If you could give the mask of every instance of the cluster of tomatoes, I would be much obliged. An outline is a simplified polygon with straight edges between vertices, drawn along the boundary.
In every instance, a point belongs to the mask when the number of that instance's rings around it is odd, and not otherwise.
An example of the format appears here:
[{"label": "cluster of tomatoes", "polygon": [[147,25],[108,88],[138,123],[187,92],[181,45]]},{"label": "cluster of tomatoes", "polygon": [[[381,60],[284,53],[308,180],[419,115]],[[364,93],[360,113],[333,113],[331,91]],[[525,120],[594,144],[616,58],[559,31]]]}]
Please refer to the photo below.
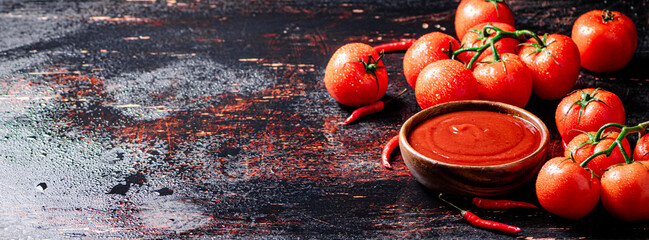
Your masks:
[{"label": "cluster of tomatoes", "polygon": [[609,72],[619,70],[631,60],[637,45],[637,32],[633,23],[628,17],[619,12],[594,10],[583,15],[574,23],[571,37],[559,34],[551,34],[540,37],[528,30],[516,30],[512,11],[503,0],[463,0],[458,6],[455,17],[456,38],[442,32],[430,32],[413,41],[390,43],[397,48],[373,47],[363,43],[349,43],[339,48],[332,56],[326,68],[324,81],[327,90],[334,99],[343,105],[354,106],[363,106],[377,101],[386,93],[388,81],[388,74],[381,59],[382,53],[398,50],[407,50],[403,59],[403,72],[406,80],[413,89],[419,106],[425,108],[448,101],[478,99],[498,101],[524,107],[532,93],[545,100],[560,99],[572,90],[582,67],[594,72]]},{"label": "cluster of tomatoes", "polygon": [[633,127],[624,126],[625,112],[622,102],[614,93],[599,89],[582,89],[562,99],[555,113],[555,122],[565,144],[565,156],[552,158],[544,164],[537,177],[536,186],[536,193],[540,204],[551,213],[569,219],[577,219],[585,216],[591,212],[601,200],[602,204],[611,215],[623,221],[649,220],[649,154],[649,135],[645,135],[640,138],[632,152],[626,137],[629,133],[644,132],[649,122],[643,123]]},{"label": "cluster of tomatoes", "polygon": [[[649,219],[649,187],[649,163],[644,156],[649,150],[649,137],[639,139],[633,158],[629,157],[630,147],[626,137],[630,132],[642,132],[649,123],[626,128],[624,108],[619,98],[612,93],[601,89],[587,89],[573,91],[581,67],[593,72],[612,72],[623,68],[632,58],[637,46],[637,33],[634,23],[622,13],[608,10],[593,10],[582,15],[574,23],[571,36],[556,34],[537,35],[530,30],[516,30],[513,12],[503,0],[462,0],[456,9],[455,22],[456,38],[443,32],[431,32],[415,40],[390,43],[373,47],[363,43],[349,43],[339,48],[333,55],[325,70],[324,82],[327,90],[336,101],[346,106],[359,106],[376,105],[384,95],[388,84],[388,75],[381,59],[386,52],[406,51],[403,60],[403,74],[410,87],[414,89],[417,103],[423,109],[445,102],[477,99],[498,101],[524,108],[532,93],[544,100],[563,99],[556,110],[556,124],[565,145],[565,156],[550,159],[542,168],[537,179],[536,191],[541,205],[550,212],[562,217],[574,219],[587,215],[601,199],[604,206],[613,216],[626,221]],[[382,111],[382,103],[379,107],[370,112]]]}]

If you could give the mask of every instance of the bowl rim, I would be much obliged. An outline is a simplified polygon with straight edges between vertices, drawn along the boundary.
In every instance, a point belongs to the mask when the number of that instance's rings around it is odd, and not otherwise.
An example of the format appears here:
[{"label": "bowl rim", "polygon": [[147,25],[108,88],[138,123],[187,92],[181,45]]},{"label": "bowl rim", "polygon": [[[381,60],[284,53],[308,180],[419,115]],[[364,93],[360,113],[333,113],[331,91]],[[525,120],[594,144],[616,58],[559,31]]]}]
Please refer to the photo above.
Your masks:
[{"label": "bowl rim", "polygon": [[[399,133],[399,144],[413,155],[427,162],[450,168],[461,168],[481,170],[506,168],[516,165],[534,158],[536,156],[545,152],[548,145],[550,136],[548,128],[542,120],[530,112],[522,108],[505,103],[485,100],[463,100],[459,101],[453,101],[439,104],[422,110],[407,119],[401,127]],[[531,118],[529,119],[524,119],[536,127],[540,131],[541,139],[538,146],[535,151],[526,156],[512,162],[500,164],[479,166],[473,165],[465,165],[449,163],[432,159],[416,151],[409,143],[407,138],[409,133],[415,126],[428,119],[439,114],[435,115],[430,114],[430,112],[442,107],[455,106],[465,105],[488,106],[504,109],[509,109]],[[428,115],[417,123],[413,123],[420,115]],[[452,110],[440,114],[452,112],[456,112],[459,110]],[[468,111],[466,110],[460,110],[458,111]],[[503,113],[510,115],[510,113]]]}]

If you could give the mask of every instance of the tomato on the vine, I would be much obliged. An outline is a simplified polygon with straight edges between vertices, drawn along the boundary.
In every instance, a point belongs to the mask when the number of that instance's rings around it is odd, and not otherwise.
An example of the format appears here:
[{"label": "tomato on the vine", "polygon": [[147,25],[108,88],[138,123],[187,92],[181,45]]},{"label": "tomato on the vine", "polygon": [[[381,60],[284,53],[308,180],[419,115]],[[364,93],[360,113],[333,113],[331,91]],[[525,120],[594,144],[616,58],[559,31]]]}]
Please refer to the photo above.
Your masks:
[{"label": "tomato on the vine", "polygon": [[[565,149],[565,156],[572,156],[577,163],[581,163],[595,153],[606,150],[615,143],[616,138],[619,136],[619,133],[614,131],[604,131],[601,139],[596,139],[596,132],[583,132],[573,138],[567,145]],[[592,170],[594,174],[601,177],[606,169],[616,164],[620,164],[625,163],[625,159],[619,147],[615,147],[609,156],[604,155],[600,155],[592,159],[587,165],[588,168]],[[626,153],[629,154],[631,149],[627,140],[623,139],[621,142]]]},{"label": "tomato on the vine", "polygon": [[632,58],[636,50],[638,37],[636,27],[632,20],[625,15],[617,11],[599,10],[594,10],[581,15],[575,22],[572,29],[572,38],[578,47],[580,54],[581,64],[584,68],[594,72],[609,72],[616,71],[624,67]]},{"label": "tomato on the vine", "polygon": [[643,220],[649,220],[649,161],[635,161],[629,164],[624,164],[615,166],[605,172],[601,179],[601,197],[602,203],[606,210],[614,217],[627,222]]},{"label": "tomato on the vine", "polygon": [[416,82],[415,94],[418,105],[423,109],[442,103],[446,102],[462,100],[472,100],[479,99],[478,87],[472,72],[460,62],[455,60],[447,59],[437,61],[428,65],[421,71]]},{"label": "tomato on the vine", "polygon": [[344,105],[353,106],[360,106],[372,103],[383,97],[387,89],[388,81],[388,77],[387,72],[381,59],[381,55],[369,45],[362,43],[349,43],[339,48],[332,56],[326,68],[324,78],[325,87],[329,93],[335,100]]},{"label": "tomato on the vine", "polygon": [[462,0],[456,9],[454,25],[455,24],[456,35],[458,39],[462,39],[467,31],[474,26],[481,23],[490,22],[501,22],[506,23],[512,26],[515,26],[515,21],[513,13],[504,0]]},{"label": "tomato on the vine", "polygon": [[571,159],[564,157],[555,157],[546,162],[541,169],[537,177],[535,188],[537,197],[542,207],[551,213],[564,218],[571,219],[579,219],[589,214],[595,207],[599,201],[600,197],[600,183],[598,178],[593,176],[589,171],[581,167]]},{"label": "tomato on the vine", "polygon": [[637,161],[645,161],[649,160],[649,134],[646,134],[641,137],[640,137],[636,143],[636,144],[633,155],[633,159]]},{"label": "tomato on the vine", "polygon": [[[488,25],[498,28],[504,31],[512,32],[517,30],[512,26],[506,23],[494,22],[493,23],[487,22],[476,25],[469,29],[461,40],[461,45],[464,48],[476,48],[485,45],[489,39],[492,39],[495,34],[495,31],[488,29],[483,32],[483,28]],[[494,44],[497,52],[500,54],[509,53],[515,53],[520,42],[516,39],[510,38],[505,38],[498,41]],[[468,52],[463,52],[456,57],[467,64],[477,53],[474,51],[466,51]],[[491,47],[485,50],[477,59],[476,62],[482,61],[487,57],[493,55],[493,51]]]},{"label": "tomato on the vine", "polygon": [[415,88],[417,79],[420,72],[429,64],[442,59],[449,59],[448,51],[452,51],[458,49],[460,46],[459,42],[451,36],[440,32],[431,32],[420,37],[410,46],[404,55],[403,60],[403,65],[404,75],[409,85],[413,88]]},{"label": "tomato on the vine", "polygon": [[561,100],[555,112],[555,121],[558,131],[565,143],[569,142],[572,138],[580,133],[578,130],[589,132],[596,131],[605,124],[612,123],[625,124],[625,109],[619,97],[613,93],[605,90],[599,89],[588,88],[576,91]]},{"label": "tomato on the vine", "polygon": [[494,61],[493,55],[487,57],[481,62],[477,64],[472,73],[476,79],[481,99],[486,100],[498,101],[514,105],[522,108],[526,105],[531,95],[533,82],[530,70],[525,66],[520,57],[515,54],[510,53],[506,53],[500,56],[500,61]]},{"label": "tomato on the vine", "polygon": [[561,98],[571,91],[575,84],[580,72],[579,53],[577,47],[570,37],[559,34],[550,34],[541,39],[544,43],[540,44],[533,38],[528,40],[520,49],[518,54],[526,65],[532,72],[534,81],[533,86],[533,93],[542,99],[548,100],[552,100]]}]

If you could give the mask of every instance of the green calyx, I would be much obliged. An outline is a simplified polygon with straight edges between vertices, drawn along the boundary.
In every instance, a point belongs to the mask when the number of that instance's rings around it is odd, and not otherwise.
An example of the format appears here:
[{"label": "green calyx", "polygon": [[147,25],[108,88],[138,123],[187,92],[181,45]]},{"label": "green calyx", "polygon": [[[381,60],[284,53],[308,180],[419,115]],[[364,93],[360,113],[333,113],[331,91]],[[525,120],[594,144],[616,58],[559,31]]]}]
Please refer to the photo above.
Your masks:
[{"label": "green calyx", "polygon": [[602,18],[602,23],[606,23],[614,20],[615,16],[612,11],[605,9],[604,9],[601,16]]},{"label": "green calyx", "polygon": [[363,61],[362,59],[357,61],[363,64],[365,71],[370,74],[374,76],[377,85],[377,89],[381,89],[379,87],[379,81],[376,72],[379,69],[385,68],[383,67],[378,65],[384,55],[384,51],[381,51],[378,58],[376,59],[370,54],[369,53],[367,62]]},{"label": "green calyx", "polygon": [[474,29],[470,30],[478,34],[479,35],[478,38],[475,39],[475,41],[481,41],[483,45],[487,42],[486,41],[490,35],[497,32],[498,31],[493,29],[497,27],[494,27],[489,21],[485,27],[481,30]]},{"label": "green calyx", "polygon": [[600,135],[596,134],[594,135],[588,132],[577,130],[587,135],[590,138],[586,141],[585,141],[579,145],[578,145],[577,149],[580,149],[585,146],[594,146],[601,142],[601,141],[607,137],[612,133],[610,132],[608,132],[604,135]]},{"label": "green calyx", "polygon": [[491,2],[493,4],[496,10],[497,15],[499,18],[498,3],[502,3],[505,1],[503,0],[486,0],[484,1]]},{"label": "green calyx", "polygon": [[591,93],[584,92],[583,90],[580,90],[581,95],[580,99],[572,103],[569,109],[570,110],[566,112],[561,120],[562,121],[566,118],[571,109],[576,105],[580,106],[578,114],[577,125],[579,124],[582,115],[584,110],[590,103],[595,101],[601,103],[610,108],[611,108],[608,104],[603,101],[595,96],[600,89],[598,88]]},{"label": "green calyx", "polygon": [[[453,46],[451,41],[449,41],[448,44],[449,44],[448,48],[442,48],[441,51],[446,54],[449,58],[449,59],[453,59],[456,60],[455,58]],[[462,48],[462,46],[459,47]]]},{"label": "green calyx", "polygon": [[533,55],[542,51],[546,52],[553,60],[556,64],[560,65],[559,63],[549,50],[548,51],[547,46],[555,41],[547,42],[547,38],[548,34],[547,33],[543,35],[543,38],[539,39],[537,39],[537,43],[521,43],[521,45],[524,45],[531,46],[535,47],[535,51],[529,53],[529,55]]}]

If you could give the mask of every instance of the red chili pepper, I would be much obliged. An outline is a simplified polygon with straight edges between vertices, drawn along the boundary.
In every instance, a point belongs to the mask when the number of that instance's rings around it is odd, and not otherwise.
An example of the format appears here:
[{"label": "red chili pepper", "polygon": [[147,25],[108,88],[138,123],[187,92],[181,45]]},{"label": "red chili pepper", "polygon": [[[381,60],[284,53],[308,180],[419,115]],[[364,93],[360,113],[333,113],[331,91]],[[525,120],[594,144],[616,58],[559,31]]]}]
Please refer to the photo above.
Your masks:
[{"label": "red chili pepper", "polygon": [[404,41],[400,41],[387,43],[378,45],[373,48],[378,52],[382,52],[381,51],[388,53],[386,52],[404,51],[408,49],[415,41],[416,40],[406,40]]},{"label": "red chili pepper", "polygon": [[463,210],[461,214],[465,220],[466,220],[471,224],[477,227],[492,230],[508,233],[516,233],[522,230],[518,227],[498,222],[482,219],[476,215],[469,211]]},{"label": "red chili pepper", "polygon": [[539,208],[535,205],[530,203],[520,201],[506,200],[499,200],[485,199],[477,197],[474,197],[472,200],[473,205],[485,209],[501,209],[524,208]]},{"label": "red chili pepper", "polygon": [[359,108],[352,112],[352,113],[343,123],[348,124],[354,121],[363,116],[382,111],[384,109],[385,103],[382,101],[378,101]]},{"label": "red chili pepper", "polygon": [[473,213],[466,210],[462,209],[448,201],[442,198],[441,192],[438,197],[438,198],[449,205],[455,208],[461,212],[461,216],[468,222],[474,226],[486,229],[508,233],[516,233],[522,230],[518,227],[498,222],[482,219]]},{"label": "red chili pepper", "polygon": [[358,119],[363,116],[382,111],[387,103],[398,97],[407,91],[407,89],[405,89],[393,98],[390,99],[384,102],[382,101],[378,101],[365,106],[359,108],[352,112],[352,113],[344,122],[344,124],[348,124]]},{"label": "red chili pepper", "polygon": [[399,135],[395,135],[397,136],[392,137],[386,144],[383,149],[381,159],[383,166],[388,169],[392,169],[392,167],[390,163],[389,162],[389,158],[394,149],[399,146]]}]

